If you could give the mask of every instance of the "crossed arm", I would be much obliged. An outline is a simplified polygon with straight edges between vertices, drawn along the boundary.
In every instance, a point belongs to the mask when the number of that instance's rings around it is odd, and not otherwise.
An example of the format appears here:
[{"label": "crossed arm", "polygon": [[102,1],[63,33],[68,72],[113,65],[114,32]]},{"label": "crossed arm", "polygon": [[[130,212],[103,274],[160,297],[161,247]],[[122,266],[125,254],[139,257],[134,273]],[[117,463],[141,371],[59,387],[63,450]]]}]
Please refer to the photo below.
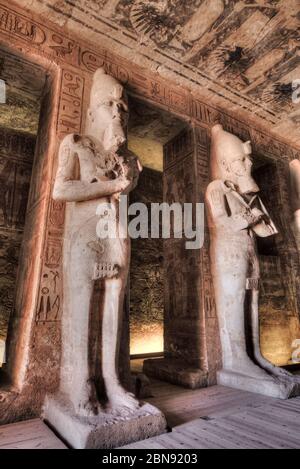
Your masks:
[{"label": "crossed arm", "polygon": [[72,136],[67,136],[62,142],[59,151],[59,157],[58,168],[54,184],[53,195],[54,200],[58,200],[66,202],[78,202],[91,200],[112,195],[121,192],[127,188],[130,182],[126,177],[121,176],[113,180],[105,181],[98,181],[98,180],[87,182],[75,179],[76,167],[78,160],[76,149]]},{"label": "crossed arm", "polygon": [[232,213],[226,195],[219,185],[213,182],[208,187],[206,195],[207,204],[213,221],[216,226],[226,228],[236,232],[252,227],[258,224],[262,221],[264,214],[257,208],[252,209],[241,205],[239,211],[235,213]]}]

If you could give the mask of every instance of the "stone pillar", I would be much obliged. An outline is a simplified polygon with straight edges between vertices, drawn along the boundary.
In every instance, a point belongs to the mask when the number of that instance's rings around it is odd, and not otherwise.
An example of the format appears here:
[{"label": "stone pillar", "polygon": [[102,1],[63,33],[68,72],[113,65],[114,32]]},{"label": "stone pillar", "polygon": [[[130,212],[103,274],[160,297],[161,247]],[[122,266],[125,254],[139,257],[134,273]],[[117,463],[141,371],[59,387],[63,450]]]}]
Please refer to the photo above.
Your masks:
[{"label": "stone pillar", "polygon": [[[200,250],[187,250],[185,246],[186,238],[164,240],[165,287],[164,343],[165,353],[165,359],[145,360],[144,365],[144,370],[146,374],[177,384],[191,388],[205,387],[215,383],[217,366],[220,360],[218,327],[213,296],[209,257],[209,240],[205,225],[205,244]],[[209,141],[207,130],[199,127],[185,129],[164,147],[164,202],[171,204],[175,202],[186,203],[192,203],[203,202],[209,174]]]}]

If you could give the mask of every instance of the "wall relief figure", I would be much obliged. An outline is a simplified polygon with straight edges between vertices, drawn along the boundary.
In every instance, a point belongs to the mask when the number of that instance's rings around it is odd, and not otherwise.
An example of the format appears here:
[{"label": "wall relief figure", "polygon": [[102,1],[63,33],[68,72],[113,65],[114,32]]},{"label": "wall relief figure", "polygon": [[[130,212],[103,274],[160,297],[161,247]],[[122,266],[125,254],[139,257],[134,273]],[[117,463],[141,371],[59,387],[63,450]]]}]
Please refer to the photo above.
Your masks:
[{"label": "wall relief figure", "polygon": [[250,155],[252,150],[250,142],[243,143],[239,138],[223,130],[222,125],[215,125],[212,130],[211,167],[212,181],[207,188],[206,199],[210,229],[211,247],[211,265],[220,330],[223,362],[223,368],[218,374],[218,380],[220,384],[282,398],[287,398],[300,393],[300,380],[286,371],[273,365],[263,357],[260,350],[259,331],[259,284],[260,278],[259,261],[256,246],[256,237],[267,237],[276,235],[277,230],[259,196],[259,189],[251,174],[252,163]]},{"label": "wall relief figure", "polygon": [[[128,116],[127,98],[122,85],[100,68],[94,75],[84,135],[71,134],[66,136],[60,145],[58,168],[54,186],[53,199],[66,202],[66,213],[63,255],[63,284],[62,351],[60,389],[58,395],[48,398],[45,407],[45,416],[74,447],[112,447],[134,438],[127,429],[121,428],[119,436],[115,424],[114,429],[109,425],[119,420],[125,421],[136,415],[140,418],[145,414],[136,398],[121,386],[118,374],[118,360],[125,291],[130,259],[130,239],[126,237],[127,225],[121,227],[124,217],[119,216],[119,195],[128,193],[136,186],[141,166],[136,156],[126,148],[126,132]],[[100,279],[104,284],[104,296],[98,308],[102,323],[101,344],[102,377],[105,385],[106,405],[102,400],[95,383],[95,371],[90,369],[89,356],[89,345],[91,335],[95,336],[95,331],[91,332],[90,316],[95,284]],[[117,229],[113,238],[100,237],[97,228],[99,220],[104,218],[109,222],[117,222]],[[164,419],[159,412],[159,422],[154,430],[160,429]]]}]

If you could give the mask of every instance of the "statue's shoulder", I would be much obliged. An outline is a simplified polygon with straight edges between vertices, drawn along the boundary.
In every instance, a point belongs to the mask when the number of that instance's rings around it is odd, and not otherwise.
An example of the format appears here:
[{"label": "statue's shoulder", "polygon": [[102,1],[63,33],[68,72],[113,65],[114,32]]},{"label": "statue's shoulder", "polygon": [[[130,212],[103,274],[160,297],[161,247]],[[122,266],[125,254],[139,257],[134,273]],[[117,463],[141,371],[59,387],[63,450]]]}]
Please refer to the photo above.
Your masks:
[{"label": "statue's shoulder", "polygon": [[65,136],[62,140],[60,144],[61,147],[66,146],[71,146],[75,144],[81,137],[81,135],[73,133]]},{"label": "statue's shoulder", "polygon": [[226,188],[223,181],[221,180],[214,180],[208,185],[207,190],[207,194],[209,194],[215,191],[224,192],[226,192]]},{"label": "statue's shoulder", "polygon": [[65,136],[61,142],[60,147],[60,154],[71,157],[79,150],[95,150],[95,142],[89,136],[73,133]]},{"label": "statue's shoulder", "polygon": [[61,142],[61,146],[66,146],[66,145],[70,146],[79,147],[77,146],[89,148],[95,146],[95,143],[93,139],[89,136],[76,133],[72,133],[65,136]]}]

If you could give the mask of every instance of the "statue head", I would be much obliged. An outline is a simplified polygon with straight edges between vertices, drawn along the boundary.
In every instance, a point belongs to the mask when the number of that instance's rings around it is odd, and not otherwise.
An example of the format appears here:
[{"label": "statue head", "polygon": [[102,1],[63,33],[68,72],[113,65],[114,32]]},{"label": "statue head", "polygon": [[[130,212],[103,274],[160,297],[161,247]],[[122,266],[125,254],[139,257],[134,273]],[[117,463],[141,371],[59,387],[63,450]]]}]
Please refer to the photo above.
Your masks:
[{"label": "statue head", "polygon": [[116,79],[105,72],[104,68],[100,68],[94,74],[90,97],[90,103],[87,120],[86,133],[97,138],[102,143],[105,150],[109,150],[116,151],[126,140],[126,132],[128,117],[128,109],[126,93],[122,85]]},{"label": "statue head", "polygon": [[259,192],[259,188],[251,175],[252,165],[252,161],[250,157],[252,150],[250,141],[246,142],[242,142],[239,138],[234,135],[223,130],[222,126],[219,124],[212,127],[211,160],[212,179],[220,179],[224,181],[229,181],[235,185],[239,193],[243,194]]}]

